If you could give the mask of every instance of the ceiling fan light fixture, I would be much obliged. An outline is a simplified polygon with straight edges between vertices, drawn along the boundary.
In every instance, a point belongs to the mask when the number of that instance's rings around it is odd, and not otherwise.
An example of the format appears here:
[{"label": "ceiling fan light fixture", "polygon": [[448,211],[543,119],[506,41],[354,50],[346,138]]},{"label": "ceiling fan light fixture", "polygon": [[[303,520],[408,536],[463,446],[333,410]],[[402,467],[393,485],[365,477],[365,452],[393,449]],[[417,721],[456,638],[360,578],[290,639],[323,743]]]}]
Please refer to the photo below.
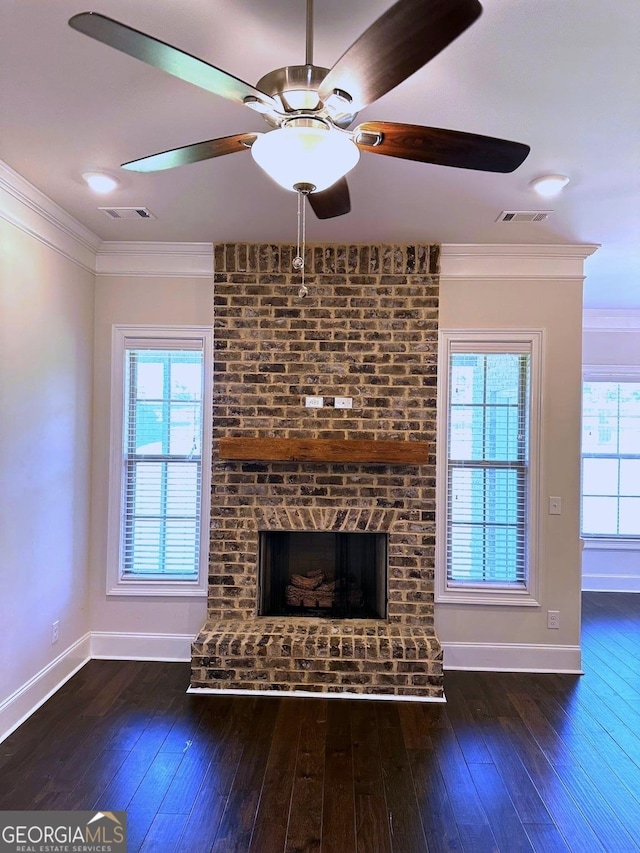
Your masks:
[{"label": "ceiling fan light fixture", "polygon": [[92,191],[101,194],[106,194],[116,189],[119,184],[117,179],[105,173],[91,171],[83,173],[82,177]]},{"label": "ceiling fan light fixture", "polygon": [[360,152],[350,135],[314,122],[314,126],[285,126],[258,137],[251,147],[251,153],[256,163],[275,181],[287,190],[295,191],[298,184],[312,185],[317,193],[331,186],[350,171],[358,163]]},{"label": "ceiling fan light fixture", "polygon": [[540,176],[534,179],[530,183],[530,187],[539,195],[546,198],[552,197],[558,195],[569,182],[569,177],[558,174]]}]

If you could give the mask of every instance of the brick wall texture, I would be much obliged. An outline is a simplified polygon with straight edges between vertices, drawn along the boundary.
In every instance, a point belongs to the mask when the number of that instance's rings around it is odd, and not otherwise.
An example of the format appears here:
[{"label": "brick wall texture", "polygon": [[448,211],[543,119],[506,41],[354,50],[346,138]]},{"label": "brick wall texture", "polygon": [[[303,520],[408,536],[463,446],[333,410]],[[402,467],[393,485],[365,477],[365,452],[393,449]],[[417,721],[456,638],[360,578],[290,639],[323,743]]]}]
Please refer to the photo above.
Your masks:
[{"label": "brick wall texture", "polygon": [[[293,245],[223,244],[215,249],[215,342],[211,537],[208,618],[193,646],[192,687],[383,694],[432,698],[442,697],[442,652],[433,627],[435,520],[435,456],[439,247],[435,245],[317,245],[307,247],[305,260],[306,298],[298,296],[302,276],[293,270]],[[386,620],[347,620],[257,617],[258,530],[381,531],[388,533],[388,615]],[[402,465],[224,461],[217,454],[219,439],[226,436],[430,441],[432,448],[428,465]],[[325,397],[323,409],[304,408],[306,395]],[[333,407],[335,396],[352,397],[353,409],[340,410]]]}]

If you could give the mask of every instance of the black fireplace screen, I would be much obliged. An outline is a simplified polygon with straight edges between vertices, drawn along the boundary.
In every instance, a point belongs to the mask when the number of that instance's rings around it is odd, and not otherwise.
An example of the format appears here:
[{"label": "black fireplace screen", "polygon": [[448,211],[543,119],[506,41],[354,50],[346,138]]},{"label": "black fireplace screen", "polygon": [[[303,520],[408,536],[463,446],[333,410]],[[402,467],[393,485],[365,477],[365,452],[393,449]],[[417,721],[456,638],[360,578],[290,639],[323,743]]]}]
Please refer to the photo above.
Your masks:
[{"label": "black fireplace screen", "polygon": [[259,539],[259,589],[258,614],[265,616],[320,616],[330,618],[386,618],[387,568],[387,535],[383,533],[349,533],[286,531],[261,531]]}]

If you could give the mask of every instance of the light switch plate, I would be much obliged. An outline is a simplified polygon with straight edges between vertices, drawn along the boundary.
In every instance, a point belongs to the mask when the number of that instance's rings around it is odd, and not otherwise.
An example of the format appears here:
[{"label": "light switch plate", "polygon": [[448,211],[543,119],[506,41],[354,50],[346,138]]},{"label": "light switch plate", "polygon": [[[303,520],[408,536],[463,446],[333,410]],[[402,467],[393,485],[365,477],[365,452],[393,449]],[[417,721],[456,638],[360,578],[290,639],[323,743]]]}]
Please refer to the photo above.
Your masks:
[{"label": "light switch plate", "polygon": [[549,515],[561,515],[562,511],[562,498],[555,496],[551,496],[549,499]]}]

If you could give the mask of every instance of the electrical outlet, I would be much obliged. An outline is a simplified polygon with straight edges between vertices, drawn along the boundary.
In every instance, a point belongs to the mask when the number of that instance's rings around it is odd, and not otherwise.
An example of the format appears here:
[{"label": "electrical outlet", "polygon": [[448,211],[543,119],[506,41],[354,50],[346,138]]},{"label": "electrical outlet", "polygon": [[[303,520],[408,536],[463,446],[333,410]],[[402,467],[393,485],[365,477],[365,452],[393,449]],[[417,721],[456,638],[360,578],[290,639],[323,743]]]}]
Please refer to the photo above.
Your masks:
[{"label": "electrical outlet", "polygon": [[548,620],[547,625],[548,629],[560,629],[560,611],[554,611],[548,610]]},{"label": "electrical outlet", "polygon": [[353,402],[351,397],[335,397],[334,406],[337,409],[352,409],[352,402]]},{"label": "electrical outlet", "polygon": [[59,639],[59,620],[57,620],[52,623],[51,642],[52,645],[57,643]]},{"label": "electrical outlet", "polygon": [[305,407],[312,408],[319,408],[323,407],[324,401],[323,397],[319,396],[306,396],[305,399]]}]

